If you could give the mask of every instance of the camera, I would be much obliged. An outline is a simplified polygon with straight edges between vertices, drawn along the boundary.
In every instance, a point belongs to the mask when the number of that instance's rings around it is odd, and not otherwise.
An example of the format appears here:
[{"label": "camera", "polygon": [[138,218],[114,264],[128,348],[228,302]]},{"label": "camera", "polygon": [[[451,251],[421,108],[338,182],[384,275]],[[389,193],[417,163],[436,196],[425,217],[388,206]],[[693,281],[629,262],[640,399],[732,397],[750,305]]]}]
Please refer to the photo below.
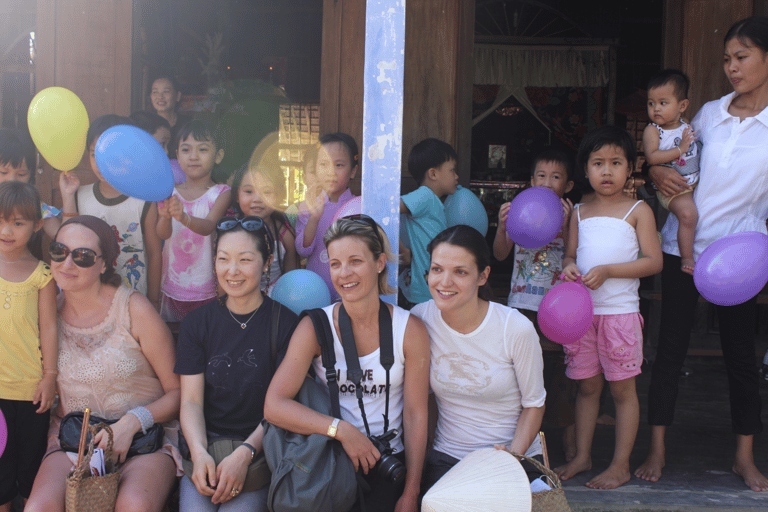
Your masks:
[{"label": "camera", "polygon": [[402,462],[393,455],[393,450],[390,445],[390,441],[398,435],[398,429],[391,429],[379,436],[368,436],[373,444],[381,454],[381,456],[375,467],[378,476],[394,485],[400,484],[403,480],[406,473],[406,469]]}]

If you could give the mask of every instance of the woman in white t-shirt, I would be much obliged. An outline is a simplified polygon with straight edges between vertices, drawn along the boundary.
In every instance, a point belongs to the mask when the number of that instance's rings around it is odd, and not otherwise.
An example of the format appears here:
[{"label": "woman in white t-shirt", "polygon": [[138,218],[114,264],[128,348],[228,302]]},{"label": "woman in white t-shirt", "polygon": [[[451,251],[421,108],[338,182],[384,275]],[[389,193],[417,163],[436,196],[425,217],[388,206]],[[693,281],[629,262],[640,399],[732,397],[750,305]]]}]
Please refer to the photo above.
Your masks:
[{"label": "woman in white t-shirt", "polygon": [[538,337],[533,324],[517,310],[488,300],[490,293],[487,282],[490,271],[490,252],[483,236],[470,226],[458,225],[439,233],[428,245],[431,260],[427,279],[432,299],[413,308],[410,312],[425,321],[431,340],[430,385],[437,403],[438,417],[433,446],[426,459],[422,487],[424,492],[465,456],[474,450],[507,444],[513,452],[541,457],[541,446],[537,436],[542,422],[546,394],[543,382],[543,359]]}]

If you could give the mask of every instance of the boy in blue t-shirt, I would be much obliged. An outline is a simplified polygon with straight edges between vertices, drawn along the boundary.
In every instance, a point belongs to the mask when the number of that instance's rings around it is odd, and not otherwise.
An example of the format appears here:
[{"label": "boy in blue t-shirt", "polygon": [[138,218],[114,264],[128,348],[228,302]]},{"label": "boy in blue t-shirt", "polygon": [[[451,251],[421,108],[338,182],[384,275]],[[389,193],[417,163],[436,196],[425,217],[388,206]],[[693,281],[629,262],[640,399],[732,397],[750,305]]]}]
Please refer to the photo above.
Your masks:
[{"label": "boy in blue t-shirt", "polygon": [[415,145],[409,154],[408,167],[411,176],[421,185],[418,189],[401,197],[400,210],[410,242],[411,258],[411,267],[404,270],[399,277],[399,288],[401,292],[399,299],[399,306],[409,309],[416,304],[428,301],[431,297],[425,276],[429,268],[430,258],[426,248],[429,242],[438,234],[447,228],[446,218],[441,197],[455,193],[458,182],[458,176],[456,172],[457,153],[448,143],[429,137]]}]

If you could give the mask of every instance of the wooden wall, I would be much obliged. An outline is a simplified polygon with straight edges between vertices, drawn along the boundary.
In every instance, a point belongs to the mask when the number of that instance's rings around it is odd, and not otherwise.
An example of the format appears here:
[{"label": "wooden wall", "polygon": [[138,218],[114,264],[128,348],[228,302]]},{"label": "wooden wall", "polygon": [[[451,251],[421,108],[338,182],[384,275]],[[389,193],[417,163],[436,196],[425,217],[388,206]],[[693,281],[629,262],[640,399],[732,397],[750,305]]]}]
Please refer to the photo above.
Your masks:
[{"label": "wooden wall", "polygon": [[[129,115],[131,108],[132,20],[133,11],[132,0],[37,0],[36,57],[35,64],[36,92],[51,86],[60,86],[71,90],[83,101],[91,121],[102,115],[111,113]],[[37,183],[43,201],[61,205],[58,193],[58,173],[45,163],[43,173],[37,175]],[[75,170],[83,183],[94,182],[95,178],[90,171],[87,156]]]},{"label": "wooden wall", "polygon": [[[447,141],[455,147],[459,155],[458,170],[462,184],[468,185],[471,135],[471,102],[473,71],[472,46],[474,35],[474,2],[458,2],[454,0],[407,0],[406,5],[406,24],[403,122],[403,194],[417,187],[407,171],[407,160],[411,147],[424,138],[433,137]],[[354,136],[358,142],[362,143],[363,105],[363,81],[365,26],[365,3],[361,0],[323,0],[323,37],[321,83],[321,133],[344,131]],[[352,186],[354,192],[359,193],[359,179]]]},{"label": "wooden wall", "polygon": [[691,119],[704,103],[718,98],[734,90],[726,79],[723,69],[723,36],[736,21],[754,15],[754,0],[668,0],[665,4],[665,20],[664,63],[665,67],[678,67],[690,76],[691,82],[689,96],[691,103],[686,115]]}]

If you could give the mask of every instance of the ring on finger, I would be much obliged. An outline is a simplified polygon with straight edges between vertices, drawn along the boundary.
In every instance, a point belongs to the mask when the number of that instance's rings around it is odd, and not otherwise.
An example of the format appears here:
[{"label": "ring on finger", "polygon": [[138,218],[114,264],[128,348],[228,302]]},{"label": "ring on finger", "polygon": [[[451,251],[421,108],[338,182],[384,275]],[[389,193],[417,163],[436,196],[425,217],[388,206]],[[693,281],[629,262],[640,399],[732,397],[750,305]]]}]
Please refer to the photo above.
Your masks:
[{"label": "ring on finger", "polygon": [[232,497],[236,497],[240,492],[240,490],[236,488],[233,488],[230,493]]}]

